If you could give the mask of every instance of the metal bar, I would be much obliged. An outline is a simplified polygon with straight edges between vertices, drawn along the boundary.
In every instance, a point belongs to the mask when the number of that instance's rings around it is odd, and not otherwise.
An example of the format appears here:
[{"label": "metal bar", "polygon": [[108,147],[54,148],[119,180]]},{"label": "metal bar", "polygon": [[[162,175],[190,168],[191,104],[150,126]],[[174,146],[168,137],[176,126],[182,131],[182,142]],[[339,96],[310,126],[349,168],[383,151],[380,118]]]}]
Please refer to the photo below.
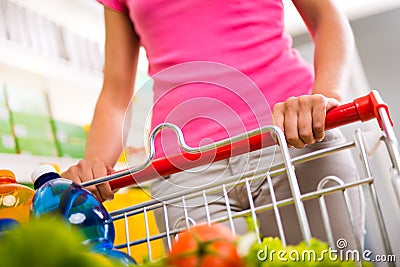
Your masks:
[{"label": "metal bar", "polygon": [[291,159],[284,134],[281,129],[277,127],[273,127],[275,134],[280,145],[280,149],[283,156],[285,166],[290,188],[293,196],[295,209],[297,214],[298,218],[303,239],[309,246],[311,238],[311,233],[310,228],[305,210],[303,203],[301,199],[301,194],[294,169],[294,167],[292,164]]},{"label": "metal bar", "polygon": [[275,216],[278,228],[279,235],[281,239],[281,241],[284,247],[286,247],[286,238],[284,233],[283,226],[280,214],[279,209],[277,205],[277,201],[271,178],[269,174],[267,174],[267,180],[269,188],[271,198],[273,206]]},{"label": "metal bar", "polygon": [[211,225],[210,211],[209,210],[207,199],[206,195],[205,190],[202,190],[203,197],[205,208],[207,220],[208,225]]},{"label": "metal bar", "polygon": [[163,203],[164,218],[166,230],[166,235],[167,245],[169,250],[171,249],[171,245],[170,230],[169,226],[168,211],[165,203]]},{"label": "metal bar", "polygon": [[360,235],[357,230],[355,221],[353,215],[353,211],[351,206],[351,202],[348,194],[346,190],[343,190],[343,196],[345,200],[347,213],[351,223],[352,227],[352,229],[355,240],[356,245],[359,252],[362,252],[362,246],[359,239]]},{"label": "metal bar", "polygon": [[181,197],[183,206],[184,214],[185,221],[186,225],[186,228],[189,229],[190,227],[189,217],[187,208],[185,198],[185,196],[183,196]]},{"label": "metal bar", "polygon": [[[326,232],[328,242],[331,248],[334,248],[335,246],[335,242],[333,237],[333,233],[328,212],[327,205],[326,207],[325,195],[321,195],[320,197],[319,195],[319,201],[321,213],[322,218],[325,230],[325,234]],[[317,188],[319,189],[323,188],[322,184],[321,186],[319,183]]]},{"label": "metal bar", "polygon": [[[124,216],[124,220],[125,230],[126,243],[130,243],[130,238],[129,227],[127,214],[125,212]],[[127,247],[128,255],[131,255],[130,247],[129,246]]]},{"label": "metal bar", "polygon": [[145,229],[146,235],[147,247],[149,260],[152,260],[152,252],[150,240],[150,235],[148,221],[148,217],[146,208],[144,208],[144,213],[143,211],[145,223]]},{"label": "metal bar", "polygon": [[398,141],[395,134],[389,117],[386,108],[381,108],[378,110],[381,121],[382,128],[385,134],[385,138],[383,139],[387,148],[392,164],[393,168],[392,183],[399,206],[400,204],[400,154],[399,150],[400,150]]},{"label": "metal bar", "polygon": [[[377,219],[378,226],[381,236],[385,251],[387,255],[392,255],[392,251],[388,235],[383,216],[381,210],[379,202],[374,185],[372,182],[368,188],[368,191],[372,201],[372,207]],[[357,130],[355,134],[355,140],[360,152],[360,157],[362,164],[363,162],[364,169],[368,177],[372,179],[372,175],[371,168],[367,155],[365,142],[361,134],[361,130]]]},{"label": "metal bar", "polygon": [[[346,211],[352,227],[353,235],[355,238],[356,245],[359,252],[362,252],[362,248],[360,242],[358,238],[359,237],[354,220],[352,209],[349,198],[346,189],[346,188],[342,190],[342,194],[346,205]],[[332,247],[334,247],[334,244],[333,235],[329,221],[329,217],[327,212],[326,203],[324,199],[324,196],[321,196],[320,200],[322,205],[325,209],[324,213],[326,214],[322,215],[327,217],[323,218],[324,222],[324,224],[326,223],[328,227],[325,229],[329,229],[331,232],[327,233],[329,242]],[[327,176],[320,181],[317,188],[320,189],[324,188],[327,183],[331,181],[336,183],[339,185],[345,186],[345,184],[341,178],[334,176]],[[325,222],[326,218],[328,220]]]},{"label": "metal bar", "polygon": [[[335,186],[318,191],[311,192],[309,193],[303,194],[302,199],[304,201],[316,198],[326,194],[330,194],[336,192],[344,190],[342,189],[358,186],[365,184],[369,184],[373,183],[373,178],[367,178],[358,181],[349,183],[343,186]],[[276,204],[278,207],[282,207],[294,204],[294,198],[288,198],[283,200],[278,200]],[[253,208],[255,212],[258,213],[274,209],[272,203]],[[232,216],[232,219],[251,215],[251,208],[243,211],[234,213]],[[213,219],[212,222],[213,223],[228,221],[229,220],[228,216],[223,216],[225,217],[221,217]],[[163,238],[166,236],[166,233],[159,233],[161,234],[154,235],[150,238],[150,242],[151,241]],[[140,239],[130,243],[131,246],[141,244],[146,242],[146,238]],[[171,236],[178,233],[185,228],[178,228],[178,227],[174,230],[169,231]],[[123,248],[127,245],[125,244],[114,246],[117,248]]]},{"label": "metal bar", "polygon": [[236,233],[235,228],[232,217],[232,213],[230,205],[229,198],[226,188],[225,184],[223,184],[223,192],[225,200],[227,213],[228,213],[228,217],[232,233],[235,237]]},{"label": "metal bar", "polygon": [[[181,195],[186,195],[187,197],[191,197],[199,192],[198,188],[194,189],[177,192],[177,193],[140,203],[133,206],[120,209],[119,210],[110,212],[111,216],[115,217],[119,214],[123,214],[125,212],[131,212],[130,214],[132,215],[140,213],[139,211],[135,213],[130,211],[136,210],[140,210],[144,207],[148,207],[148,210],[157,208],[163,204],[160,203],[170,201],[174,199],[178,202]],[[255,172],[251,171],[241,175],[235,175],[226,180],[222,180],[218,183],[209,185],[202,187],[205,190],[216,190],[217,186],[222,186],[223,183],[228,184],[233,181],[239,185],[245,182],[243,179],[238,182],[239,178],[253,177],[253,180],[264,179],[265,175],[268,171],[271,177],[281,174],[285,172],[285,167],[283,163],[275,165],[270,168],[262,169]],[[326,156],[336,152],[348,149],[355,147],[355,142],[350,142],[330,148],[324,149],[296,157],[292,159],[293,164],[295,165],[309,161]]]},{"label": "metal bar", "polygon": [[249,178],[246,178],[245,181],[246,192],[247,192],[249,203],[252,219],[255,233],[257,238],[258,243],[261,244],[261,240],[259,227],[257,222],[257,218],[255,210],[255,207],[253,199],[251,192],[250,184],[249,182]]}]

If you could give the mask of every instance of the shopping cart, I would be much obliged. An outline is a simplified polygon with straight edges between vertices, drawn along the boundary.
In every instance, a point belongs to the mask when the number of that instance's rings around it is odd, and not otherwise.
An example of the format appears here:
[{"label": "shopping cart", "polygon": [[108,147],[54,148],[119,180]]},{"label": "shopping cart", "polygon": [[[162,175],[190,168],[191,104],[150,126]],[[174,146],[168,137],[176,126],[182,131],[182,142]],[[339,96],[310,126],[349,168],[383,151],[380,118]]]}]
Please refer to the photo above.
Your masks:
[{"label": "shopping cart", "polygon": [[[224,140],[201,147],[189,147],[185,142],[182,132],[173,124],[162,124],[154,129],[149,138],[149,156],[144,163],[83,184],[83,186],[95,185],[100,183],[109,182],[113,190],[145,182],[155,178],[166,177],[171,174],[259,149],[275,144],[274,140],[279,144],[278,149],[283,157],[283,162],[253,173],[247,173],[239,177],[232,177],[218,183],[188,190],[130,206],[111,212],[114,221],[124,220],[126,241],[122,244],[116,244],[117,248],[126,248],[129,254],[132,248],[141,244],[146,244],[148,256],[152,260],[152,242],[163,239],[169,250],[174,236],[184,229],[189,228],[194,224],[198,223],[188,216],[186,203],[190,198],[201,197],[205,200],[203,204],[207,223],[224,222],[231,226],[231,230],[235,233],[234,219],[238,217],[251,217],[258,237],[257,213],[269,210],[273,211],[277,221],[280,239],[285,243],[285,235],[280,218],[279,208],[289,205],[294,205],[301,230],[303,240],[309,242],[312,237],[308,220],[303,203],[310,199],[318,199],[328,242],[331,247],[335,247],[336,243],[333,237],[325,199],[327,195],[337,192],[342,192],[350,222],[354,223],[352,217],[351,204],[347,192],[350,188],[361,187],[370,200],[370,210],[374,215],[380,239],[375,241],[381,243],[385,255],[395,255],[394,247],[400,236],[393,237],[393,233],[389,234],[387,227],[388,220],[383,213],[379,196],[376,191],[375,185],[388,177],[374,177],[370,160],[371,154],[377,151],[375,145],[371,150],[371,141],[365,141],[362,131],[356,129],[353,141],[333,147],[322,149],[302,156],[291,158],[283,132],[276,126],[267,126]],[[329,111],[326,117],[326,130],[359,121],[377,120],[381,130],[376,143],[384,143],[390,163],[391,185],[387,194],[394,194],[397,202],[390,203],[393,214],[399,213],[400,201],[400,161],[399,146],[392,125],[387,106],[382,100],[378,92],[373,92],[352,102],[335,108]],[[347,184],[337,177],[325,177],[315,191],[303,194],[300,191],[294,167],[298,164],[324,157],[337,152],[350,149],[358,154],[362,173],[360,179]],[[266,179],[272,185],[271,178],[284,172],[288,176],[292,197],[278,201],[271,190],[272,202],[262,206],[255,206],[252,201],[250,184],[253,180]],[[154,138],[164,128],[169,128],[175,132],[183,152],[176,156],[155,159]],[[239,212],[231,212],[227,189],[239,185],[244,186],[248,193],[250,208]],[[220,191],[226,201],[226,215],[218,218],[212,218],[208,208],[207,196],[215,191]],[[155,234],[150,233],[149,213],[158,209],[163,209],[166,226],[166,230]],[[131,241],[129,230],[137,227],[129,225],[129,218],[138,215],[144,216],[145,236]],[[174,228],[168,227],[168,206],[178,204],[182,207],[184,216],[180,225]],[[334,181],[337,185],[327,187],[323,186],[329,181]],[[396,266],[392,258],[387,265]],[[358,243],[356,248],[362,251],[362,245]],[[269,137],[271,133],[275,135],[274,139]]]}]

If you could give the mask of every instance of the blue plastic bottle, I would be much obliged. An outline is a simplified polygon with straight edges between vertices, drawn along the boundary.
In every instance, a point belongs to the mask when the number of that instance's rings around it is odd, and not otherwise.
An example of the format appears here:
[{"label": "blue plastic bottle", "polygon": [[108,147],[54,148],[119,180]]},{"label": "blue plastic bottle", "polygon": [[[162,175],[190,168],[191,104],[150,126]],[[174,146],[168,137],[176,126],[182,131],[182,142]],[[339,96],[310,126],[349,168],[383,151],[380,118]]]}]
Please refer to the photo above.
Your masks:
[{"label": "blue plastic bottle", "polygon": [[125,253],[119,251],[113,250],[113,244],[115,237],[115,232],[113,223],[111,217],[103,205],[92,193],[81,186],[69,180],[61,178],[52,165],[42,165],[32,173],[32,178],[36,192],[33,201],[33,214],[36,218],[46,214],[57,214],[62,216],[66,221],[80,229],[86,239],[83,243],[92,247],[94,251],[118,260],[125,265],[133,264],[136,262]]},{"label": "blue plastic bottle", "polygon": [[124,266],[130,266],[135,265],[137,264],[135,260],[127,254],[123,252],[116,249],[113,249],[101,248],[98,247],[93,249],[94,252],[97,253],[101,254],[109,258],[118,262]]},{"label": "blue plastic bottle", "polygon": [[99,200],[91,193],[77,184],[69,180],[61,178],[52,165],[42,165],[32,173],[32,178],[36,192],[33,201],[33,215],[36,217],[51,213],[60,215],[73,225],[77,226],[82,232],[87,239],[87,243],[93,243],[94,246],[112,248],[115,236],[114,228],[112,220],[109,214]]}]

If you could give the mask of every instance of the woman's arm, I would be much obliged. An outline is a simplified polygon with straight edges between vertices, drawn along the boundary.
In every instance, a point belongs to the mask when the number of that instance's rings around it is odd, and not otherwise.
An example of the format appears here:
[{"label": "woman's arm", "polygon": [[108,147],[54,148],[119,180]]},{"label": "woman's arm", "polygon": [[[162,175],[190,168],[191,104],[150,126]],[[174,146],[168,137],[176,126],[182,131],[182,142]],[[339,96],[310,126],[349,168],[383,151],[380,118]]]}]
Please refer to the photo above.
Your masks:
[{"label": "woman's arm", "polygon": [[[105,8],[104,13],[106,34],[105,47],[105,53],[104,76],[103,86],[97,102],[87,142],[84,160],[80,161],[77,165],[70,167],[62,176],[79,183],[91,180],[106,175],[112,168],[115,164],[122,151],[122,138],[123,126],[126,111],[133,95],[134,85],[138,60],[139,46],[139,40],[127,15]],[[99,199],[104,200],[113,198],[113,194],[108,184],[108,182],[89,189],[96,194]]]},{"label": "woman's arm", "polygon": [[313,89],[313,94],[320,93],[326,96],[335,98],[341,102],[343,95],[343,90],[348,87],[349,64],[352,59],[354,48],[354,40],[351,28],[346,17],[335,5],[334,0],[293,0],[293,2],[307,26],[315,46],[314,57],[315,77],[315,81]]},{"label": "woman's arm", "polygon": [[324,135],[324,124],[326,111],[339,104],[343,96],[343,91],[348,87],[349,69],[350,62],[352,58],[354,47],[354,41],[352,32],[349,24],[345,16],[335,5],[333,0],[292,0],[308,28],[315,46],[314,57],[315,79],[311,97],[307,96],[293,97],[282,103],[279,103],[274,106],[273,113],[275,124],[283,130],[289,145],[299,148],[323,139]]}]

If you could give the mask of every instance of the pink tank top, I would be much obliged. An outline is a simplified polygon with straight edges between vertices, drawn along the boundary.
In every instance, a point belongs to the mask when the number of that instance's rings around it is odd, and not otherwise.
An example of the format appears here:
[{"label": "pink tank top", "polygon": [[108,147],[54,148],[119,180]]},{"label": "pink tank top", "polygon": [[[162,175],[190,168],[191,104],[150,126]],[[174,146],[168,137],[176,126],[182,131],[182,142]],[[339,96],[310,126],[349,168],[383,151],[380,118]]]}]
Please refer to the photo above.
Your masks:
[{"label": "pink tank top", "polygon": [[[292,39],[284,29],[283,6],[282,0],[253,0],[249,1],[237,0],[174,0],[97,0],[110,8],[128,14],[140,39],[141,44],[146,50],[149,63],[149,75],[153,78],[154,102],[151,124],[153,128],[163,122],[173,123],[182,128],[186,142],[191,146],[203,145],[233,136],[271,123],[271,110],[274,104],[285,100],[289,97],[310,94],[314,78],[312,66],[302,60],[296,50],[292,49]],[[164,130],[156,139],[156,155],[173,154],[179,151],[175,136],[170,130]]]}]

